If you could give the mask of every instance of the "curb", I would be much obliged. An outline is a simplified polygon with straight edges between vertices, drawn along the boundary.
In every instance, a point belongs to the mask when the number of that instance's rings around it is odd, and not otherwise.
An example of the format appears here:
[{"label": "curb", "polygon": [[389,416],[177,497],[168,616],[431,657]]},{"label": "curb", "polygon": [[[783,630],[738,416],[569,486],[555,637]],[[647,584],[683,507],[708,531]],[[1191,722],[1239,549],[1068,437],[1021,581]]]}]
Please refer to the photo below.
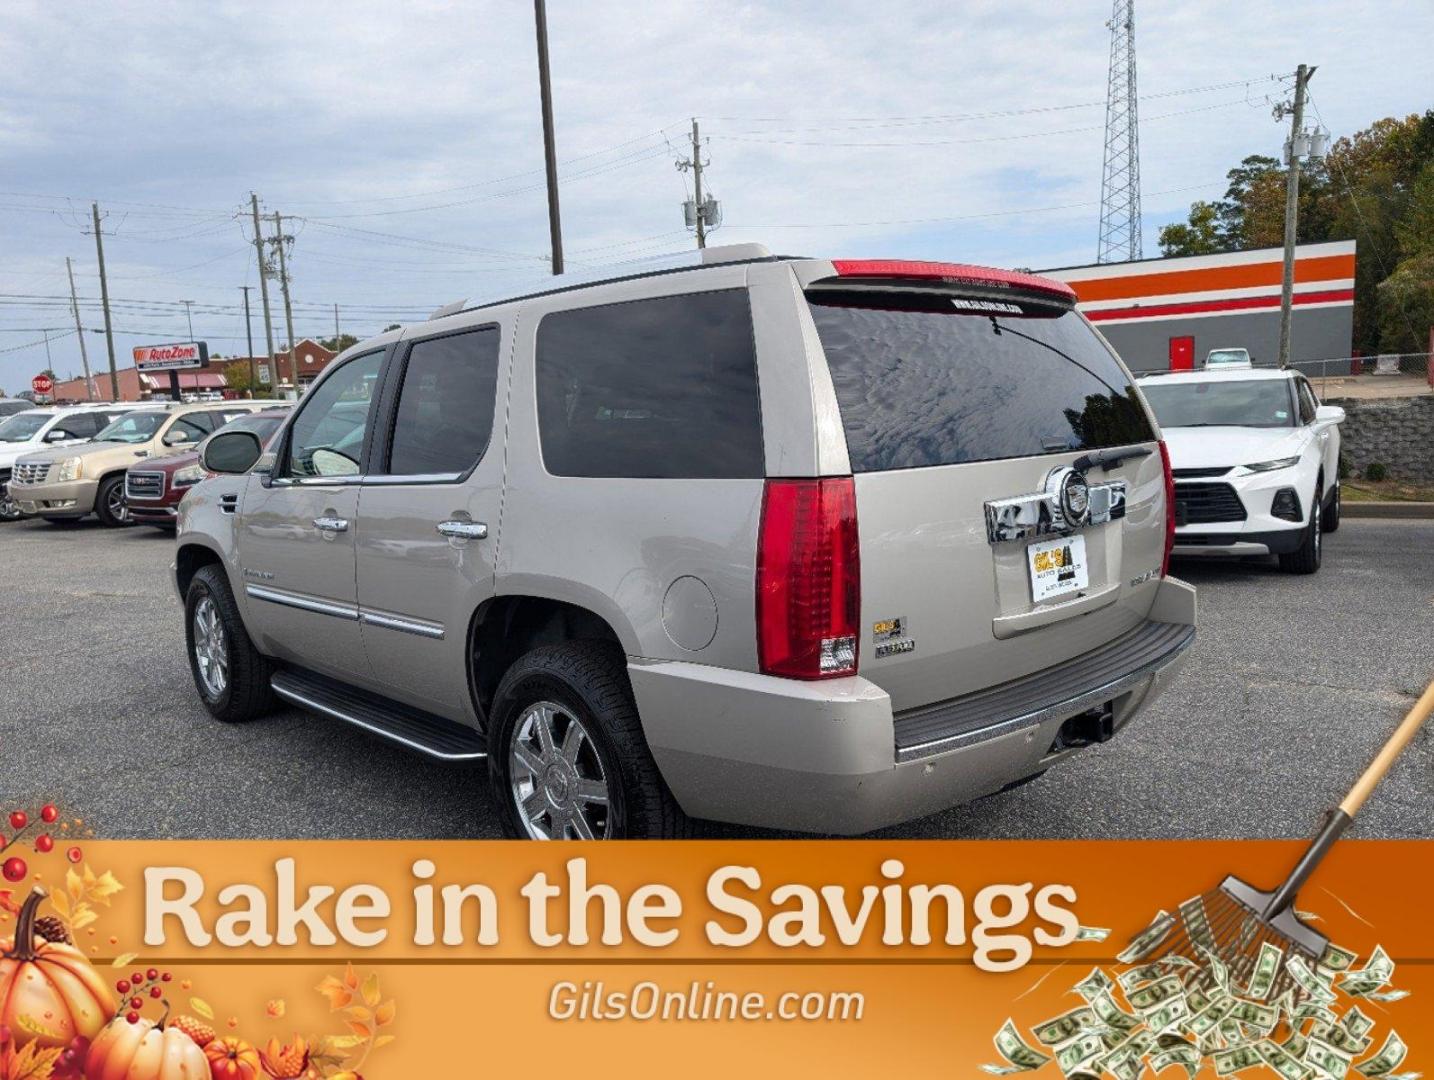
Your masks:
[{"label": "curb", "polygon": [[1342,516],[1350,518],[1389,518],[1412,519],[1434,519],[1434,502],[1404,501],[1352,501],[1344,501],[1341,510]]}]

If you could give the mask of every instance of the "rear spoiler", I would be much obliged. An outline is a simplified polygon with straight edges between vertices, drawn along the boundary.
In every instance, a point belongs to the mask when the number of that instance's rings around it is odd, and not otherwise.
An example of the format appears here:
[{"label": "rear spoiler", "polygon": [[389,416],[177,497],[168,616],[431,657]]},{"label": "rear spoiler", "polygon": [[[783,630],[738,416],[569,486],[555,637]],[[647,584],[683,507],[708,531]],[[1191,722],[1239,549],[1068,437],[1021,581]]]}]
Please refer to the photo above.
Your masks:
[{"label": "rear spoiler", "polygon": [[973,265],[911,260],[832,260],[836,275],[815,279],[805,287],[809,298],[828,303],[881,301],[878,306],[909,306],[901,299],[926,301],[919,306],[961,311],[973,314],[998,315],[1058,314],[1074,309],[1077,297],[1073,289],[1063,282],[1029,273]]}]

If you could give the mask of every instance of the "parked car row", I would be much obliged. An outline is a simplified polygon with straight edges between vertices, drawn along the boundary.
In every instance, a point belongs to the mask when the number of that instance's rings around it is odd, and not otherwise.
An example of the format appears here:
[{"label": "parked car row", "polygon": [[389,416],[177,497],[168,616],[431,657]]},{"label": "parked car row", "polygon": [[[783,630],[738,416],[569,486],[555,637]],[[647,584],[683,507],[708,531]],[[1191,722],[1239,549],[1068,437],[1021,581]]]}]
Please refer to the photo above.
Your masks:
[{"label": "parked car row", "polygon": [[[266,411],[274,418],[270,434],[288,403],[263,401],[232,401],[219,404],[145,403],[92,404],[23,410],[0,422],[0,521],[35,515],[55,523],[77,521],[93,513],[105,525],[118,527],[131,521],[125,474],[139,461],[145,462],[147,472],[164,476],[157,490],[150,479],[144,483],[146,522],[172,525],[178,492],[203,478],[194,469],[199,458],[192,452],[208,437],[232,422]],[[175,450],[188,450],[188,460],[174,465],[167,459]],[[188,466],[191,471],[170,481],[169,477]]]}]

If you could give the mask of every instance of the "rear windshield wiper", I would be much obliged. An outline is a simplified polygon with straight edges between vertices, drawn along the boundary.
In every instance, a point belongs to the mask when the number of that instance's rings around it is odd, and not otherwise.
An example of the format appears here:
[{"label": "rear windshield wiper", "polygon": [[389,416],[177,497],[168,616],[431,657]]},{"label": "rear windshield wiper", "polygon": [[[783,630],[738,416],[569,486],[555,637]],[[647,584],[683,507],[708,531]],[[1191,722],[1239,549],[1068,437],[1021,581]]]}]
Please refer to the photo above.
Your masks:
[{"label": "rear windshield wiper", "polygon": [[1152,450],[1146,447],[1134,446],[1130,447],[1103,449],[1082,456],[1072,463],[1072,468],[1083,472],[1094,467],[1101,467],[1105,472],[1109,472],[1118,464],[1128,459],[1141,458],[1152,454]]}]

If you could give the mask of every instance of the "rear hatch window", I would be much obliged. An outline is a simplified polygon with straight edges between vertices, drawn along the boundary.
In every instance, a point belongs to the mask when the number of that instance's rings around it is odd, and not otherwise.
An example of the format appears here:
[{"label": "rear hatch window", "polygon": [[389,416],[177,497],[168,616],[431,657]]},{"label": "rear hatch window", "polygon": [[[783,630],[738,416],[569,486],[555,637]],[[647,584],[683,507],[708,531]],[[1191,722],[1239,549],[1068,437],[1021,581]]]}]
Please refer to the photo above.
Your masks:
[{"label": "rear hatch window", "polygon": [[[861,576],[859,672],[891,695],[901,752],[952,734],[930,731],[929,707],[1050,669],[1100,647],[1139,626],[1149,609],[1164,552],[1163,469],[1144,400],[1119,361],[1074,307],[1074,295],[1052,281],[978,268],[836,263],[838,275],[805,283],[806,296],[829,368],[853,469]],[[1008,539],[991,535],[987,504],[1043,491],[1051,473],[1111,447],[1135,450],[1110,467],[1086,466],[1090,485],[1120,485],[1122,513],[1066,532]]]},{"label": "rear hatch window", "polygon": [[826,355],[843,420],[853,471],[860,473],[956,464],[1122,446],[1150,441],[1155,438],[1137,395],[1125,373],[1081,316],[1069,310],[1053,315],[960,313],[948,302],[946,310],[885,309],[812,299],[811,311]]}]

